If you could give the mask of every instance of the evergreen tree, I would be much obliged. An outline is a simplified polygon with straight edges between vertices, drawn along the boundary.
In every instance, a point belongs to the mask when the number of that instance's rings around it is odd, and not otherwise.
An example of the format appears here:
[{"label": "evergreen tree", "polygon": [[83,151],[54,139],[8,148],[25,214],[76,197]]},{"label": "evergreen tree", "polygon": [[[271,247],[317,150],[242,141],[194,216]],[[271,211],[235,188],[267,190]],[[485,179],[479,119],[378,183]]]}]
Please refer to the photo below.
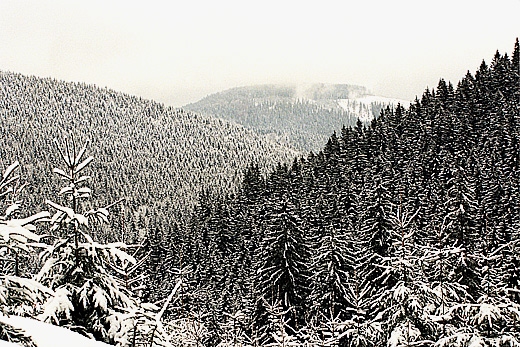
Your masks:
[{"label": "evergreen tree", "polygon": [[[145,324],[139,324],[139,320],[147,316],[147,309],[142,308],[137,300],[110,271],[109,264],[135,263],[135,260],[124,251],[125,245],[121,243],[109,244],[99,244],[88,233],[89,226],[107,220],[109,207],[89,210],[82,213],[82,202],[91,196],[91,190],[86,186],[89,176],[84,175],[83,170],[94,160],[91,156],[84,158],[88,143],[78,150],[74,140],[65,143],[63,148],[57,147],[66,169],[55,168],[54,172],[66,183],[65,187],[59,192],[69,207],[47,200],[48,205],[56,209],[56,213],[52,218],[52,231],[56,232],[55,241],[44,250],[41,255],[44,265],[36,277],[38,281],[47,286],[53,291],[53,295],[44,303],[39,319],[68,327],[88,336],[111,343],[126,344],[131,338],[131,331],[150,328],[149,319],[145,319]],[[158,330],[159,340],[164,339]],[[155,330],[151,334],[154,339]]]},{"label": "evergreen tree", "polygon": [[[28,254],[38,246],[41,236],[35,233],[36,223],[47,220],[50,216],[48,212],[43,212],[24,218],[20,218],[20,208],[23,202],[18,199],[20,191],[24,187],[20,183],[20,177],[16,172],[19,168],[19,163],[15,162],[6,168],[0,180],[0,200],[2,211],[0,218],[0,233],[1,237],[0,246],[1,261],[3,265],[3,270],[0,279],[0,312],[4,315],[14,314],[25,315],[35,315],[35,307],[39,305],[49,297],[52,291],[27,277],[31,274],[21,270],[23,262],[21,260],[23,254]],[[0,321],[0,340],[16,343],[23,346],[30,347],[36,346],[31,338],[26,336],[25,332],[6,323]]]},{"label": "evergreen tree", "polygon": [[[256,286],[257,298],[257,323],[266,322],[268,305],[279,305],[281,310],[284,314],[283,320],[295,331],[302,327],[305,321],[306,299],[308,293],[309,279],[308,271],[309,257],[308,243],[303,227],[303,221],[299,218],[297,206],[293,205],[286,194],[271,195],[270,207],[265,217],[263,226],[265,233],[257,258],[261,261],[257,274]],[[287,187],[289,170],[280,166],[270,180],[274,187]]]}]

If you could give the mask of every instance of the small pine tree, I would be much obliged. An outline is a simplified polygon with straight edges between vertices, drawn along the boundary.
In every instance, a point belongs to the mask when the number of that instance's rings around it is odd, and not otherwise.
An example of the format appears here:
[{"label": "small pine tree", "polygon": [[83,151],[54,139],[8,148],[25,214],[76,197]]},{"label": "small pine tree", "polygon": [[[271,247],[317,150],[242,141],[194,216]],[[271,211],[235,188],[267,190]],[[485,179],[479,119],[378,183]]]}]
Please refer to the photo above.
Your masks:
[{"label": "small pine tree", "polygon": [[296,337],[297,333],[290,325],[289,312],[292,309],[283,309],[280,301],[270,304],[265,301],[264,302],[269,318],[269,330],[271,333],[270,342],[264,345],[267,347],[280,347],[299,346],[300,344]]},{"label": "small pine tree", "polygon": [[57,210],[51,221],[51,231],[55,232],[54,241],[41,254],[44,265],[36,277],[38,281],[52,289],[55,293],[45,303],[39,318],[62,326],[66,326],[85,335],[110,343],[125,345],[131,341],[131,331],[148,328],[155,324],[147,324],[153,317],[147,306],[143,305],[124,287],[123,282],[108,270],[125,267],[127,263],[135,264],[135,259],[125,252],[126,245],[122,243],[101,244],[95,241],[89,233],[89,227],[108,220],[108,209],[111,205],[104,208],[82,211],[83,202],[91,196],[91,189],[86,185],[90,177],[82,174],[94,157],[83,158],[87,150],[88,142],[78,151],[73,140],[62,148],[56,143],[61,158],[65,166],[64,170],[57,168],[53,170],[65,183],[59,194],[66,201],[63,205],[48,200],[46,204]]},{"label": "small pine tree", "polygon": [[222,333],[221,335],[222,339],[218,346],[219,347],[239,347],[237,346],[246,347],[251,346],[251,342],[252,343],[246,333],[245,320],[246,318],[243,312],[239,311],[232,314],[224,313],[226,320],[221,326]]},{"label": "small pine tree", "polygon": [[378,266],[385,270],[379,280],[384,282],[386,278],[392,277],[397,279],[396,283],[374,297],[373,306],[380,315],[388,346],[409,346],[431,340],[436,336],[439,326],[431,319],[429,310],[438,304],[438,297],[436,292],[429,286],[421,266],[421,260],[422,252],[413,241],[415,232],[414,221],[418,211],[409,214],[398,205],[389,216],[389,220],[393,226],[391,234],[392,240],[391,255],[381,258]]},{"label": "small pine tree", "polygon": [[15,162],[6,169],[0,181],[0,201],[3,202],[4,214],[0,216],[0,235],[2,239],[0,243],[0,252],[1,256],[0,260],[3,269],[2,274],[7,275],[21,276],[21,256],[29,254],[32,245],[36,245],[40,240],[40,236],[34,233],[35,229],[35,223],[47,220],[50,216],[48,212],[43,212],[24,218],[20,218],[20,209],[22,205],[22,201],[18,200],[17,196],[24,187],[20,183],[20,176],[16,175],[16,171],[19,167],[19,163]]},{"label": "small pine tree", "polygon": [[[20,255],[29,252],[40,240],[40,236],[35,233],[35,223],[46,220],[50,215],[46,211],[24,218],[18,218],[22,201],[17,200],[17,194],[20,190],[20,176],[16,175],[16,171],[19,167],[19,163],[15,162],[5,170],[0,180],[0,200],[5,206],[4,214],[0,216],[0,246],[1,262],[10,264],[7,268],[11,274],[4,272],[0,278],[0,311],[5,314],[33,315],[36,307],[42,303],[51,291],[30,279],[25,277],[29,274],[22,274],[20,270]],[[26,336],[23,331],[0,321],[0,340],[5,340],[29,347],[35,346],[31,338]]]}]

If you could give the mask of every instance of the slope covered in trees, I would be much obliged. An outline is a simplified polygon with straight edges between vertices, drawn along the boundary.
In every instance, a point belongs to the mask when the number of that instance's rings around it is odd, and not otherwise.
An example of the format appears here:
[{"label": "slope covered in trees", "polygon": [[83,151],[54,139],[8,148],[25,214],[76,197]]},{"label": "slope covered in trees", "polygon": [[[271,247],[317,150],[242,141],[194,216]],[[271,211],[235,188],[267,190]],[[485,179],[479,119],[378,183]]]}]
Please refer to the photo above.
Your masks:
[{"label": "slope covered in trees", "polygon": [[224,121],[166,107],[155,102],[80,83],[68,83],[47,78],[30,77],[8,72],[0,72],[0,129],[2,140],[0,148],[0,162],[4,167],[16,160],[21,162],[29,189],[25,200],[30,209],[42,204],[44,196],[49,196],[52,183],[46,174],[55,165],[50,154],[53,150],[52,139],[74,135],[78,141],[89,139],[93,145],[93,154],[97,159],[94,170],[99,174],[92,191],[95,197],[104,201],[111,201],[123,197],[127,200],[121,206],[127,209],[119,211],[120,217],[113,223],[113,230],[106,233],[121,235],[122,227],[128,232],[144,231],[156,214],[160,214],[163,220],[176,220],[179,213],[189,211],[202,189],[233,190],[240,177],[241,170],[250,162],[257,162],[264,167],[273,165],[277,162],[291,160],[297,152],[287,147],[278,145],[251,131]]},{"label": "slope covered in trees", "polygon": [[427,91],[406,110],[401,107],[388,108],[367,126],[359,122],[332,135],[321,152],[295,160],[292,165],[281,164],[265,178],[257,166],[251,166],[245,175],[239,193],[234,197],[208,195],[201,200],[185,233],[191,237],[182,248],[182,264],[190,268],[191,296],[187,308],[197,307],[206,327],[206,344],[219,340],[224,345],[236,345],[237,340],[249,345],[276,346],[518,346],[520,342],[520,255],[520,51],[517,39],[512,57],[496,53],[488,66],[484,61],[475,74],[469,73],[455,86],[441,79],[436,89]]},{"label": "slope covered in trees", "polygon": [[[158,345],[171,346],[461,346],[520,346],[520,46],[517,39],[512,56],[496,53],[489,65],[483,62],[475,74],[468,73],[455,87],[441,79],[435,90],[428,90],[408,108],[387,108],[367,126],[360,121],[331,135],[322,151],[295,160],[289,165],[282,162],[265,176],[259,164],[252,164],[243,173],[240,187],[234,191],[197,188],[200,198],[190,217],[175,223],[165,215],[177,197],[163,186],[171,183],[158,162],[171,169],[166,153],[161,152],[170,134],[157,131],[178,117],[199,118],[125,95],[103,99],[112,92],[96,89],[95,99],[88,98],[93,87],[3,73],[1,128],[7,152],[20,159],[32,154],[22,175],[28,177],[25,198],[33,203],[23,204],[19,162],[5,163],[0,182],[0,314],[33,316],[118,346]],[[117,230],[125,232],[128,221],[149,234],[141,245],[101,242],[100,235],[113,237],[114,230],[103,226],[111,210],[119,212]],[[0,321],[0,340],[7,340],[34,347],[34,341],[6,320]],[[76,133],[75,141],[59,141],[54,146],[47,127],[52,122],[58,134]],[[104,158],[98,166],[79,143],[89,135],[98,157]],[[53,214],[32,209],[40,190],[54,191],[41,197]],[[72,88],[68,99],[56,99],[60,88]],[[124,196],[130,212],[111,203]],[[54,166],[55,180],[37,170]],[[107,100],[120,103],[111,117],[102,117],[113,106]],[[140,198],[157,198],[157,203],[143,207]],[[150,155],[165,162],[140,161]],[[109,167],[110,158],[117,158],[119,167]],[[117,240],[134,241],[126,232]],[[121,212],[131,214],[132,220],[120,219]],[[22,92],[37,85],[40,93]],[[114,191],[120,179],[128,186]],[[146,137],[150,144],[131,142]],[[120,116],[130,117],[134,123],[125,123]],[[143,127],[146,133],[138,133],[135,123]],[[80,116],[72,116],[70,103]],[[87,110],[101,117],[87,117]],[[207,125],[220,124],[207,118]],[[147,299],[162,306],[147,304]]]},{"label": "slope covered in trees", "polygon": [[[88,168],[94,159],[88,152],[89,143],[80,144],[73,139],[62,144],[56,141],[55,158],[61,164],[52,171],[63,185],[57,194],[47,197],[46,208],[56,211],[52,215],[47,210],[21,218],[24,212],[20,193],[24,186],[19,174],[19,163],[15,162],[7,167],[0,178],[0,299],[0,345],[35,347],[81,343],[86,346],[108,346],[103,343],[95,343],[78,335],[120,346],[140,346],[149,345],[172,346],[170,337],[178,335],[174,327],[165,327],[163,316],[164,309],[150,303],[143,302],[136,287],[142,283],[142,277],[130,278],[131,270],[143,263],[143,256],[139,260],[126,252],[135,246],[119,242],[105,243],[96,241],[94,236],[103,230],[113,208],[120,200],[101,207],[85,203],[93,196],[89,183],[92,177]],[[182,282],[178,279],[176,285],[162,307],[167,307]],[[41,321],[65,327],[77,333],[46,327]],[[71,340],[51,342],[53,338]],[[50,330],[56,335],[49,335]]]},{"label": "slope covered in trees", "polygon": [[358,118],[364,119],[371,119],[379,114],[382,108],[386,106],[389,101],[383,101],[385,98],[361,99],[369,94],[365,87],[350,85],[315,84],[298,86],[270,85],[263,85],[235,88],[211,95],[195,103],[184,106],[186,109],[232,121],[242,125],[247,128],[255,130],[268,135],[279,142],[286,143],[305,152],[313,151],[318,152],[334,130],[339,129],[343,126],[355,125]]}]

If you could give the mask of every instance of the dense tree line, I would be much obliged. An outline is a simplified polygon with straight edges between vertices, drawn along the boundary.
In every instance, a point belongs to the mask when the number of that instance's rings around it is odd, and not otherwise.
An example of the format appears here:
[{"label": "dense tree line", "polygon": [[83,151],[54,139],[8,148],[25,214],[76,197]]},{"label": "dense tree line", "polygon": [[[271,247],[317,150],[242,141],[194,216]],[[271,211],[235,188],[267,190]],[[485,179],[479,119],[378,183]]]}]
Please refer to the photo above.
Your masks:
[{"label": "dense tree line", "polygon": [[520,82],[519,45],[517,40],[512,57],[497,52],[489,65],[483,62],[475,74],[469,73],[455,86],[441,79],[436,89],[427,90],[406,109],[400,106],[386,109],[372,123],[345,127],[331,136],[322,151],[295,160],[291,165],[281,164],[265,176],[258,165],[251,165],[243,178],[240,190],[234,195],[204,194],[184,232],[187,238],[165,253],[172,254],[171,265],[185,268],[191,286],[186,289],[185,310],[196,309],[206,327],[206,343],[265,345],[376,346],[469,346],[484,345],[517,346],[520,340],[519,249],[520,233]]},{"label": "dense tree line", "polygon": [[[44,198],[52,194],[53,179],[47,174],[56,163],[52,139],[75,136],[78,141],[89,139],[92,144],[92,153],[98,159],[94,164],[93,196],[102,203],[125,197],[125,202],[119,206],[108,230],[100,237],[131,242],[139,240],[158,216],[164,220],[179,220],[180,216],[191,210],[203,186],[218,190],[233,190],[240,179],[240,173],[249,161],[258,161],[263,166],[272,166],[279,161],[289,161],[297,152],[289,148],[276,144],[253,132],[227,122],[164,106],[155,102],[82,83],[68,83],[48,78],[40,78],[7,72],[0,72],[0,131],[2,139],[0,150],[1,165],[5,167],[16,160],[21,163],[21,172],[28,186],[24,200],[28,211],[42,209]],[[122,240],[121,233],[127,236]]]},{"label": "dense tree line", "polygon": [[[520,259],[518,255],[520,218],[520,47],[517,39],[512,57],[497,52],[488,66],[484,61],[475,74],[468,73],[456,86],[441,80],[435,90],[428,90],[408,108],[387,108],[369,124],[357,123],[332,134],[322,150],[266,170],[266,164],[289,154],[259,155],[272,148],[237,139],[251,132],[214,120],[114,92],[89,86],[3,73],[0,126],[4,141],[1,156],[4,169],[0,182],[0,309],[3,314],[22,314],[69,327],[85,335],[117,345],[219,346],[518,346],[520,338]],[[226,189],[237,176],[228,172],[220,180],[199,169],[221,162],[229,171],[249,161],[253,163],[243,173],[238,189]],[[30,347],[35,344],[20,331],[2,322],[0,336]],[[199,201],[188,218],[176,218],[177,210],[191,204],[195,195]],[[91,137],[98,165],[80,144],[86,136]],[[219,151],[227,145],[251,154],[227,160],[235,152]],[[51,138],[74,132],[76,139],[53,142]],[[34,213],[45,197],[45,212]],[[117,217],[107,226],[109,211]],[[203,142],[216,135],[222,140]],[[28,178],[25,189],[20,176]],[[47,174],[53,166],[54,178]]]}]

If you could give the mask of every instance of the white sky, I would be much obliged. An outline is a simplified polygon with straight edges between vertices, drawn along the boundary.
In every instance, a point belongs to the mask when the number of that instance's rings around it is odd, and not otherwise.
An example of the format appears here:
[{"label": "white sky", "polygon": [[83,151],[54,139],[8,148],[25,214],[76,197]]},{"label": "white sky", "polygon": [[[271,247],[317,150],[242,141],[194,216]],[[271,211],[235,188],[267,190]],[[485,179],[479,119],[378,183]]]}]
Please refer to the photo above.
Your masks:
[{"label": "white sky", "polygon": [[0,70],[95,84],[176,106],[196,101],[208,94],[238,86],[269,83],[341,83],[365,85],[377,94],[410,100],[421,94],[427,86],[434,88],[441,77],[456,83],[469,70],[473,73],[484,58],[488,63],[497,49],[504,53],[512,53],[515,38],[520,35],[520,0],[433,0],[342,0],[289,1],[285,0],[240,1],[224,0],[117,1],[103,0],[97,1],[0,0]]}]

